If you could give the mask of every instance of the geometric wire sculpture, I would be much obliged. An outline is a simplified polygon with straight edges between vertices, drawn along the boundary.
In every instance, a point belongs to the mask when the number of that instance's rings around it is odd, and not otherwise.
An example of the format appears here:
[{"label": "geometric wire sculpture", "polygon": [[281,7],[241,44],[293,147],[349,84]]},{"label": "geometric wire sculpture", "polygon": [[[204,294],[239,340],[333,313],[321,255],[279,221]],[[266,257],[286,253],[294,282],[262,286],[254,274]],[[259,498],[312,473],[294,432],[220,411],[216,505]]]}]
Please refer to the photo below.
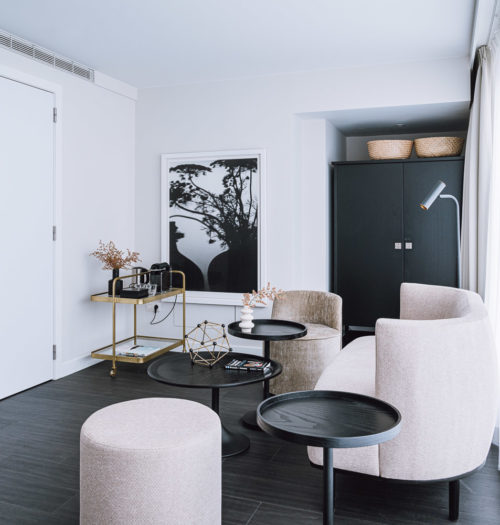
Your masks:
[{"label": "geometric wire sculpture", "polygon": [[185,339],[190,355],[192,363],[210,367],[210,368],[216,363],[228,352],[232,351],[226,334],[225,325],[211,322],[205,320],[203,323],[199,324],[187,334]]}]

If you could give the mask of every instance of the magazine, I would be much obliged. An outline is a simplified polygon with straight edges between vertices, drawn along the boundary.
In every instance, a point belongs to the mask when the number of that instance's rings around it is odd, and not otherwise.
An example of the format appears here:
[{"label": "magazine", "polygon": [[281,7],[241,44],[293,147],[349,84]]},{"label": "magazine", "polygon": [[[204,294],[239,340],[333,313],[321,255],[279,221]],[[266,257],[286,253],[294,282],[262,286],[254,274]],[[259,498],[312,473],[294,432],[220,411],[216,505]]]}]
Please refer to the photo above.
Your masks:
[{"label": "magazine", "polygon": [[271,367],[271,363],[267,361],[255,360],[248,360],[246,359],[242,360],[238,359],[234,359],[225,365],[226,369],[240,370],[255,371],[266,371]]},{"label": "magazine", "polygon": [[151,346],[145,346],[137,344],[123,344],[118,347],[117,352],[117,356],[132,357],[145,357],[159,350],[159,348]]}]

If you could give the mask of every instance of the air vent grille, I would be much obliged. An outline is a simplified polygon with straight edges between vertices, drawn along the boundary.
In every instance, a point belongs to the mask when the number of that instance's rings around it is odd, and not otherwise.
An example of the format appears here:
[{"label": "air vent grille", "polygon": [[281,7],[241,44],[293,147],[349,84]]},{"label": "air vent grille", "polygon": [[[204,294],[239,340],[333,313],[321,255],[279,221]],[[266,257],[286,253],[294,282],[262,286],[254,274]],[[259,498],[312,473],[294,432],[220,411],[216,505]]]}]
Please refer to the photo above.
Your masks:
[{"label": "air vent grille", "polygon": [[52,65],[54,64],[54,56],[49,53],[37,48],[34,48],[33,53],[33,57],[38,60],[45,62]]},{"label": "air vent grille", "polygon": [[84,65],[75,62],[65,57],[63,57],[23,39],[0,30],[0,45],[36,60],[49,64],[57,69],[65,71],[90,81],[94,82],[94,70]]},{"label": "air vent grille", "polygon": [[67,71],[72,71],[72,64],[70,61],[56,57],[55,60],[55,66],[60,69],[63,69]]},{"label": "air vent grille", "polygon": [[2,45],[6,47],[10,47],[11,43],[11,41],[10,36],[8,36],[2,33],[0,33],[0,45]]}]

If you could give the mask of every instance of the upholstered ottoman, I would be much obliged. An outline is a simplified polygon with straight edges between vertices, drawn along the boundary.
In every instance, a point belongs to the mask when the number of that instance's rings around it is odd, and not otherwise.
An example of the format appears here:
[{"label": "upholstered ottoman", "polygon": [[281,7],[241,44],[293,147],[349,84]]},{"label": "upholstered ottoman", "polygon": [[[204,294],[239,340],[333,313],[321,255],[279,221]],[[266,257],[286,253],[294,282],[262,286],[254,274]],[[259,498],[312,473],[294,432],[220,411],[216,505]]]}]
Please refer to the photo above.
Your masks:
[{"label": "upholstered ottoman", "polygon": [[82,427],[80,442],[80,525],[218,525],[221,521],[221,424],[218,416],[208,407],[192,401],[169,398],[147,398],[115,404],[100,410],[89,417]]}]

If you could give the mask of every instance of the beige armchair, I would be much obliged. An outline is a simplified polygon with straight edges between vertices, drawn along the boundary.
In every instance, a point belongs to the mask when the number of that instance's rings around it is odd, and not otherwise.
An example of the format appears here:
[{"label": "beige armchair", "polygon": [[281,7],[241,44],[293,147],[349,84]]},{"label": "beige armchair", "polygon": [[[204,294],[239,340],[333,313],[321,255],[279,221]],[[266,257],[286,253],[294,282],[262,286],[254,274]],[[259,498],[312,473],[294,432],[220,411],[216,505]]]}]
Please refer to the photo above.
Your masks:
[{"label": "beige armchair", "polygon": [[270,392],[277,394],[293,391],[313,389],[322,372],[340,352],[341,346],[342,302],[340,297],[332,293],[317,291],[286,291],[276,298],[273,305],[272,318],[296,321],[306,325],[308,333],[303,338],[287,341],[271,342],[270,350],[271,358],[276,360],[282,364],[283,370],[282,374],[270,381]]},{"label": "beige armchair", "polygon": [[[363,448],[334,450],[334,468],[397,480],[427,482],[448,481],[450,491],[449,510],[451,519],[458,519],[458,511],[460,479],[482,467],[489,451],[496,419],[497,391],[497,367],[494,343],[486,309],[480,297],[474,293],[454,288],[404,283],[401,287],[400,319],[378,319],[375,336],[358,338],[345,347],[335,362],[324,371],[316,385],[316,389],[350,391],[377,397],[396,406],[402,414],[402,429],[398,437],[381,445]],[[321,449],[310,447],[308,451],[311,463],[322,465]]]}]

